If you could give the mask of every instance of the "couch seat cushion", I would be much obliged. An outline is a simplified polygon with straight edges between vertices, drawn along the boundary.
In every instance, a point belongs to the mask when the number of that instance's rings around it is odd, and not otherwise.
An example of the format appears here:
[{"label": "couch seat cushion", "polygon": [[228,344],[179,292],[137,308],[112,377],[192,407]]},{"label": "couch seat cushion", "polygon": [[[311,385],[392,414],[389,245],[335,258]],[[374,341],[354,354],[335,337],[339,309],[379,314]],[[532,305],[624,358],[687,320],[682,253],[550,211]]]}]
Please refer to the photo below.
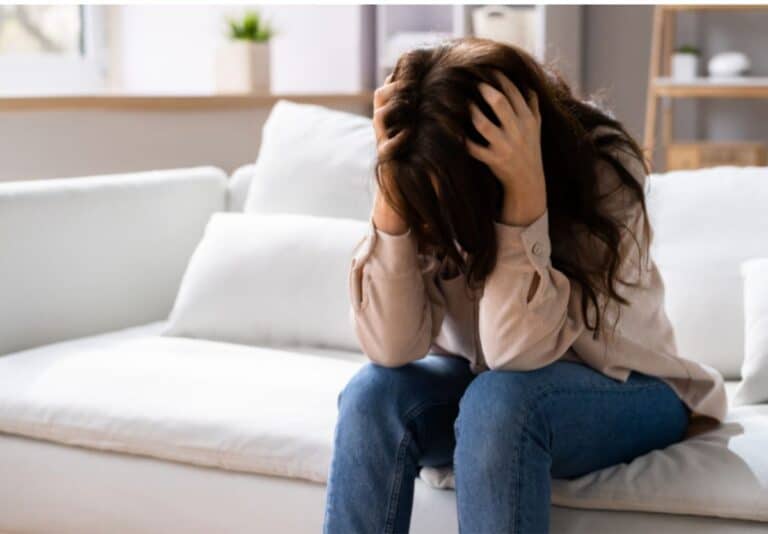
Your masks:
[{"label": "couch seat cushion", "polygon": [[[629,464],[620,464],[571,480],[554,480],[552,486],[552,502],[556,505],[578,508],[669,513],[768,521],[768,456],[765,452],[768,447],[768,405],[740,406],[731,410],[724,424],[663,450],[654,451],[636,459]],[[434,487],[454,488],[454,480],[451,468],[422,468],[421,478]]]},{"label": "couch seat cushion", "polygon": [[[330,462],[338,393],[364,361],[361,354],[304,348],[272,349],[155,335],[164,328],[160,323],[147,327],[48,346],[0,357],[0,431],[90,448],[144,455],[163,459],[225,469],[325,482]],[[584,508],[664,512],[768,521],[768,404],[733,408],[723,426],[662,451],[570,481],[556,480],[552,488],[554,504]],[[422,478],[436,487],[452,486],[451,470],[423,469]]]},{"label": "couch seat cushion", "polygon": [[144,455],[193,464],[324,482],[327,476],[338,392],[361,365],[362,355],[327,350],[316,353],[251,347],[232,344],[153,335],[99,338],[58,344],[0,357],[0,431],[73,445]]}]

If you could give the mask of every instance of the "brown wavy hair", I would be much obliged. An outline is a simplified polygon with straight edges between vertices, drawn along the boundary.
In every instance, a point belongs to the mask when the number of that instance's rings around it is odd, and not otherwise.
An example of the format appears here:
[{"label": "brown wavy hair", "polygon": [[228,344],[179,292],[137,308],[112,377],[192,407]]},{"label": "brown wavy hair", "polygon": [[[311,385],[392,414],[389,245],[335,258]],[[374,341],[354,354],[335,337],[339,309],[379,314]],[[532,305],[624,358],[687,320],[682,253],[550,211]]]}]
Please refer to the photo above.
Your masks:
[{"label": "brown wavy hair", "polygon": [[[494,267],[497,255],[495,223],[499,218],[504,197],[501,184],[487,166],[470,156],[465,146],[466,137],[485,145],[489,144],[472,125],[469,102],[473,102],[498,126],[500,122],[478,91],[481,80],[501,90],[493,71],[501,71],[526,95],[532,90],[537,94],[542,119],[541,136],[553,265],[581,288],[581,310],[586,326],[597,338],[607,302],[629,304],[619,293],[619,284],[632,284],[617,275],[623,259],[620,242],[627,225],[601,208],[605,192],[601,192],[596,165],[600,159],[611,165],[631,198],[641,205],[647,228],[643,187],[618,159],[617,149],[637,159],[648,172],[641,150],[622,125],[594,105],[577,99],[557,71],[539,63],[523,50],[489,40],[467,38],[448,41],[437,46],[409,51],[398,60],[391,79],[401,84],[390,99],[384,123],[389,138],[402,134],[388,153],[379,155],[376,174],[382,194],[410,227],[422,251],[451,260],[473,286],[481,285]],[[584,231],[603,245],[586,254],[566,252]],[[608,126],[606,135],[594,136],[595,129]]]}]

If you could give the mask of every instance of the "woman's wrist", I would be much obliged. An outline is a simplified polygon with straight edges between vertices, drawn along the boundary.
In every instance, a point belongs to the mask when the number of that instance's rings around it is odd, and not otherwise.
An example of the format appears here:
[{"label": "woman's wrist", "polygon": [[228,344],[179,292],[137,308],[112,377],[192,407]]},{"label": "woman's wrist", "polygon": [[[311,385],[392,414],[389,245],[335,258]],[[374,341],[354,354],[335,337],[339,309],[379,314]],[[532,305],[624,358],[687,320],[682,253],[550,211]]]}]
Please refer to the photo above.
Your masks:
[{"label": "woman's wrist", "polygon": [[506,190],[504,197],[503,205],[500,218],[501,223],[513,226],[528,226],[534,222],[544,214],[547,208],[546,201],[546,196],[544,193],[524,194]]},{"label": "woman's wrist", "polygon": [[391,235],[399,235],[407,232],[408,226],[401,216],[395,211],[380,192],[377,192],[374,203],[373,214],[373,222],[377,229]]}]

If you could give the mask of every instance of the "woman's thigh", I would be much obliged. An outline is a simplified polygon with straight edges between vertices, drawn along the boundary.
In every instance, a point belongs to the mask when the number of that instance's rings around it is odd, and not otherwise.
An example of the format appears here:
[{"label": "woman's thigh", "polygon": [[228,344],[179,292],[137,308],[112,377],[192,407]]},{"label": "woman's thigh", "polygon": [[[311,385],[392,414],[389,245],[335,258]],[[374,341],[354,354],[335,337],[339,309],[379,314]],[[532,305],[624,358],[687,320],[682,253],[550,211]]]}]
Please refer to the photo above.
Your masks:
[{"label": "woman's thigh", "polygon": [[553,478],[571,478],[618,463],[627,462],[654,449],[663,448],[682,439],[687,427],[689,411],[670,387],[660,379],[633,372],[626,382],[617,381],[583,364],[561,361],[540,369],[526,372],[504,371],[489,371],[480,375],[467,389],[461,403],[462,417],[492,417],[500,427],[498,435],[514,439],[514,428],[530,436],[535,435],[548,450],[551,462],[550,471]]},{"label": "woman's thigh", "polygon": [[371,363],[365,364],[339,394],[339,412],[341,424],[354,424],[361,435],[367,434],[370,438],[381,425],[390,428],[392,432],[409,432],[420,450],[420,464],[425,465],[442,465],[450,463],[454,444],[453,424],[457,415],[459,401],[474,375],[469,368],[469,364],[464,358],[436,355],[429,355],[424,358],[400,367],[390,368]]}]

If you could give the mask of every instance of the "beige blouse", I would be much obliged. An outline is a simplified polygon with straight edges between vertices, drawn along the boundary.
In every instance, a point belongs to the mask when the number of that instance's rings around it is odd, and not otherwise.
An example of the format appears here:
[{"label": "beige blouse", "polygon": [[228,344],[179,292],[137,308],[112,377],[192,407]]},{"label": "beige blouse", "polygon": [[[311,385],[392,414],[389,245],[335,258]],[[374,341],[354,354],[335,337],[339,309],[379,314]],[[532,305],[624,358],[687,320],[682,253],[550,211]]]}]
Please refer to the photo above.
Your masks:
[{"label": "beige blouse", "polygon": [[[416,241],[409,231],[401,235],[391,235],[376,229],[371,220],[371,229],[355,251],[350,271],[350,291],[356,332],[364,352],[375,363],[386,366],[400,366],[431,353],[457,355],[468,359],[475,373],[489,369],[519,371],[539,368],[561,359],[578,360],[614,379],[625,381],[632,370],[658,377],[667,382],[695,414],[722,420],[727,408],[723,379],[715,369],[678,356],[673,329],[664,309],[664,285],[655,263],[638,246],[630,232],[623,232],[622,243],[624,260],[619,270],[620,277],[638,286],[620,285],[620,293],[631,303],[627,306],[612,302],[604,309],[603,324],[608,325],[596,340],[584,324],[580,308],[580,291],[565,275],[552,266],[547,212],[526,228],[496,224],[498,251],[497,264],[480,291],[468,290],[464,276],[445,277],[446,263],[418,253]],[[645,232],[640,204],[632,200],[610,164],[600,160],[598,170],[608,212],[624,220],[642,246],[652,238]],[[639,160],[616,150],[617,158],[644,185],[646,176]],[[586,236],[572,254],[596,245],[595,240]],[[540,278],[533,294],[529,295],[536,274]]]}]

